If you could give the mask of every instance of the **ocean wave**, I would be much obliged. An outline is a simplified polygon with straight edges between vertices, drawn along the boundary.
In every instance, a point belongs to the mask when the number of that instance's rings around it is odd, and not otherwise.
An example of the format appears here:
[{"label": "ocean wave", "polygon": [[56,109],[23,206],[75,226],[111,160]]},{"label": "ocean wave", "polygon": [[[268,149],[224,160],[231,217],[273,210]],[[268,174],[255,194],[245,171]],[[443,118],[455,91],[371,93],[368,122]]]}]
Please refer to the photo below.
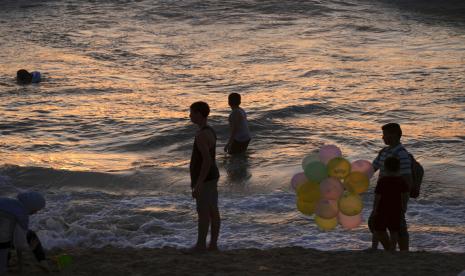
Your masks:
[{"label": "ocean wave", "polygon": [[[94,192],[78,193],[69,193],[49,194],[47,208],[32,217],[32,229],[37,231],[46,248],[63,247],[102,247],[108,245],[119,247],[157,248],[169,245],[175,247],[189,247],[196,237],[196,215],[194,202],[186,195],[135,196],[131,197]],[[363,220],[362,225],[350,231],[339,228],[329,232],[321,232],[316,226],[312,218],[299,214],[295,206],[295,195],[283,192],[238,196],[230,196],[220,193],[219,207],[223,219],[220,245],[223,249],[244,248],[269,248],[295,245],[323,250],[364,249],[370,247],[371,235],[367,228],[366,221],[371,211],[371,203],[367,197],[364,201]],[[431,250],[447,252],[462,252],[465,245],[462,238],[464,205],[454,206],[446,203],[426,205],[418,202],[411,202],[406,216],[409,225],[412,250]]]},{"label": "ocean wave", "polygon": [[135,171],[128,173],[110,173],[86,171],[75,171],[38,167],[24,167],[12,165],[5,165],[0,168],[1,181],[0,185],[8,186],[23,190],[28,189],[47,191],[80,191],[84,190],[95,191],[105,191],[111,193],[146,193],[151,191],[157,194],[162,186],[166,191],[171,190],[180,190],[178,186],[186,186],[188,173],[183,174],[184,181],[180,181],[180,178],[173,176],[174,171],[167,169],[159,169],[152,167],[146,171]]}]

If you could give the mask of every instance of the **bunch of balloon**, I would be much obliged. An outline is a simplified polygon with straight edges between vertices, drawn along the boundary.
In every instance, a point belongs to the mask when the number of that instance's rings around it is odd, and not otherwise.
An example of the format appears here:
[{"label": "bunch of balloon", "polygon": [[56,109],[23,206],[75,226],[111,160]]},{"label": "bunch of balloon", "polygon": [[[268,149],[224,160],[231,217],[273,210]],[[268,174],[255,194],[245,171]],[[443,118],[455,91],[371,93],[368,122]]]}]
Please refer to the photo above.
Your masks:
[{"label": "bunch of balloon", "polygon": [[363,160],[358,160],[351,163],[342,156],[342,152],[337,146],[331,145],[325,145],[320,148],[318,152],[311,153],[303,159],[302,164],[303,171],[294,175],[291,180],[291,189],[295,190],[297,195],[296,200],[297,209],[306,216],[315,215],[315,222],[320,229],[325,231],[335,229],[339,223],[345,229],[350,229],[355,228],[361,224],[363,204],[360,194],[366,192],[369,186],[369,179],[373,176],[374,172],[372,165],[369,161]]}]

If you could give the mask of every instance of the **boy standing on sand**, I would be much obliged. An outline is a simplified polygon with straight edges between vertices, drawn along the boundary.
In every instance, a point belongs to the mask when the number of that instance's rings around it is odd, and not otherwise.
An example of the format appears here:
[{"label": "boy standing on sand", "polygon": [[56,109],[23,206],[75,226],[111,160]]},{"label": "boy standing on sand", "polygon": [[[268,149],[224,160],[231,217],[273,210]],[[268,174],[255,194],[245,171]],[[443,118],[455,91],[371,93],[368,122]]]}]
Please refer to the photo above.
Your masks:
[{"label": "boy standing on sand", "polygon": [[[401,224],[401,219],[407,208],[407,204],[409,197],[409,189],[408,185],[399,173],[400,169],[400,163],[398,158],[392,156],[385,159],[384,166],[385,174],[379,178],[375,191],[375,198],[373,206],[373,224],[376,238],[381,242],[385,250],[391,251],[395,251],[398,240],[399,232]],[[389,230],[390,235],[387,234],[386,229]]]},{"label": "boy standing on sand", "polygon": [[[195,136],[190,164],[190,168],[192,195],[196,200],[198,219],[198,237],[196,245],[188,251],[193,252],[202,252],[208,250],[218,250],[217,244],[220,228],[220,216],[218,208],[218,196],[217,185],[219,177],[219,171],[215,161],[216,149],[216,133],[207,123],[207,118],[210,112],[208,104],[204,102],[195,102],[190,107],[190,120],[200,128]],[[211,228],[211,240],[207,249],[206,241],[209,225]]]},{"label": "boy standing on sand", "polygon": [[[387,158],[391,156],[398,157],[400,164],[400,175],[408,185],[410,191],[413,184],[411,168],[411,161],[408,153],[401,143],[400,140],[402,136],[402,131],[400,125],[396,123],[389,123],[382,126],[383,135],[382,138],[387,147],[383,148],[373,162],[373,167],[375,171],[380,170],[379,177],[385,176],[385,170],[384,163]],[[401,217],[401,223],[399,233],[399,249],[402,251],[409,251],[409,236],[407,228],[407,224],[405,218],[405,212]],[[374,235],[372,246],[372,249],[377,249],[378,242]],[[371,215],[368,222],[371,231],[373,232],[372,217]]]}]

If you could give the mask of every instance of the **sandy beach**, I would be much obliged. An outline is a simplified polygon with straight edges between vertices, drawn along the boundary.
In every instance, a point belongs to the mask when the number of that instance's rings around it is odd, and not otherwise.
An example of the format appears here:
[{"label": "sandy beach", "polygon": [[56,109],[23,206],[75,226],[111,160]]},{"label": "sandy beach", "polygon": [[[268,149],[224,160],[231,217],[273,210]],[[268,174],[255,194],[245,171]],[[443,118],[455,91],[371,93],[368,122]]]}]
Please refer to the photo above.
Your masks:
[{"label": "sandy beach", "polygon": [[[108,247],[100,249],[76,249],[64,251],[73,257],[73,263],[62,272],[58,272],[57,267],[53,267],[54,273],[43,273],[30,259],[26,265],[22,275],[439,275],[443,276],[452,275],[457,275],[465,269],[465,253],[416,252],[404,253],[397,253],[353,251],[328,252],[296,247],[268,249],[270,250],[243,249],[193,255],[184,254],[180,250],[172,248],[154,249],[126,249]],[[50,252],[50,255],[63,253],[64,250]],[[17,272],[10,275],[18,275]]]}]

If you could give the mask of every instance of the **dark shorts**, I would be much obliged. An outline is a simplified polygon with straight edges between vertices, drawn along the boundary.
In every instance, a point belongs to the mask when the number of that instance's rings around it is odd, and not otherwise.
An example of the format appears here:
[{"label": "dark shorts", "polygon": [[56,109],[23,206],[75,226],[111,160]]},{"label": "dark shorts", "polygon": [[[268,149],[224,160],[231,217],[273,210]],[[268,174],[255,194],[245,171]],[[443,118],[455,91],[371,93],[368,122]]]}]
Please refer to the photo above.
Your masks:
[{"label": "dark shorts", "polygon": [[406,220],[404,214],[399,217],[388,217],[380,215],[379,217],[374,217],[372,213],[368,220],[368,225],[371,232],[373,233],[376,231],[384,231],[387,229],[393,232],[399,232],[399,237],[409,237]]},{"label": "dark shorts", "polygon": [[233,140],[231,144],[228,152],[229,154],[233,154],[242,153],[246,151],[248,147],[250,140],[249,138],[249,140],[242,142],[236,141],[238,140]]},{"label": "dark shorts", "polygon": [[204,183],[204,185],[201,190],[200,195],[196,200],[196,204],[197,212],[205,211],[207,212],[218,209],[218,194],[217,187],[218,179],[214,179]]}]

